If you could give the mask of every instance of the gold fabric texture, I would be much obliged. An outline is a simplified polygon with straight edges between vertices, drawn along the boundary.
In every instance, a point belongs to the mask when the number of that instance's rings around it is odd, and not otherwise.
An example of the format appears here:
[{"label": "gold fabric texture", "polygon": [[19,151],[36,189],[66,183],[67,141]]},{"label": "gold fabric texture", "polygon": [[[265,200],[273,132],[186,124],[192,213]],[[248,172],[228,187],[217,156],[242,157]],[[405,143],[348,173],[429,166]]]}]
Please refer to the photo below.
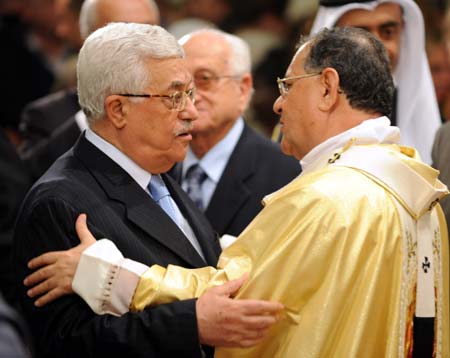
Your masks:
[{"label": "gold fabric texture", "polygon": [[[378,180],[358,170],[341,166],[328,165],[322,169],[302,175],[280,190],[266,198],[265,207],[240,236],[237,241],[223,252],[218,263],[218,270],[211,268],[188,270],[171,266],[161,274],[157,287],[153,281],[154,273],[144,274],[133,298],[132,309],[139,310],[150,304],[155,304],[198,296],[208,287],[239,277],[246,272],[250,272],[249,279],[235,298],[254,298],[278,301],[285,306],[283,318],[271,329],[268,337],[259,345],[246,349],[216,348],[216,357],[399,357],[408,355],[408,332],[400,327],[411,328],[413,294],[401,292],[405,282],[404,273],[408,260],[405,250],[407,240],[397,206],[397,196]],[[448,242],[446,226],[439,207],[440,230],[436,235],[436,242],[440,249],[436,294],[438,302],[436,325],[439,329],[438,356],[450,357],[449,342]],[[436,173],[403,154],[398,146],[388,146],[386,150],[432,186],[436,183]]]}]

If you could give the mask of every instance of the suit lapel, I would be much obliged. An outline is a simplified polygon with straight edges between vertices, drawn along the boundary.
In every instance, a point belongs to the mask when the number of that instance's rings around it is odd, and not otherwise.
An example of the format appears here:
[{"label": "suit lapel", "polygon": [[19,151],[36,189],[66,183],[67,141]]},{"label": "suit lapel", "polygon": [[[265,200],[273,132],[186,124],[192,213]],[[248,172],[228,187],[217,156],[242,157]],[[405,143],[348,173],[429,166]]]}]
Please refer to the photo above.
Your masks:
[{"label": "suit lapel", "polygon": [[151,238],[157,241],[175,253],[191,266],[196,267],[200,267],[205,265],[202,259],[197,253],[183,233],[164,211],[151,198],[122,168],[92,144],[85,139],[83,134],[75,147],[74,151],[76,156],[83,162],[110,199],[120,202],[126,207],[126,218],[132,222],[140,228]]},{"label": "suit lapel", "polygon": [[220,233],[226,232],[227,228],[239,209],[251,197],[251,189],[247,186],[246,182],[250,177],[254,175],[256,171],[254,159],[251,158],[245,149],[248,143],[250,133],[248,128],[245,124],[244,130],[227,164],[209,204],[205,212],[206,217],[207,217],[216,231]]}]

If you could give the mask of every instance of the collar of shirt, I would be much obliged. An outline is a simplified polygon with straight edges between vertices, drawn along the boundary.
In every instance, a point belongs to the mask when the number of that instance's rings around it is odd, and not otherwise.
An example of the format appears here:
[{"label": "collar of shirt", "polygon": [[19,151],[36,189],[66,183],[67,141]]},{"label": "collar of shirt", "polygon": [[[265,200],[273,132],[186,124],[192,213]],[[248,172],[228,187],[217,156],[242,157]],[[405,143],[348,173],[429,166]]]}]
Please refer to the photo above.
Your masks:
[{"label": "collar of shirt", "polygon": [[233,126],[224,138],[208,151],[200,161],[195,155],[190,148],[188,148],[187,155],[183,163],[182,172],[182,178],[184,179],[187,171],[191,166],[198,163],[208,176],[208,179],[212,180],[216,184],[217,184],[234,149],[244,129],[244,121],[242,117],[240,117]]},{"label": "collar of shirt", "polygon": [[87,118],[86,116],[82,110],[79,110],[74,116],[75,121],[81,132],[87,129],[88,129],[88,125]]},{"label": "collar of shirt", "polygon": [[390,125],[390,120],[384,116],[379,118],[365,120],[361,124],[326,140],[315,147],[300,161],[302,169],[302,175],[309,172],[313,171],[325,166],[331,152],[338,149],[342,148],[350,139],[355,138],[356,140],[355,144],[374,144],[378,143],[393,144],[399,143],[400,139],[400,132],[398,128]]},{"label": "collar of shirt", "polygon": [[85,133],[86,139],[104,153],[116,163],[132,177],[138,184],[141,187],[148,193],[150,192],[147,187],[149,183],[151,178],[151,174],[146,171],[138,165],[121,151],[88,128]]}]

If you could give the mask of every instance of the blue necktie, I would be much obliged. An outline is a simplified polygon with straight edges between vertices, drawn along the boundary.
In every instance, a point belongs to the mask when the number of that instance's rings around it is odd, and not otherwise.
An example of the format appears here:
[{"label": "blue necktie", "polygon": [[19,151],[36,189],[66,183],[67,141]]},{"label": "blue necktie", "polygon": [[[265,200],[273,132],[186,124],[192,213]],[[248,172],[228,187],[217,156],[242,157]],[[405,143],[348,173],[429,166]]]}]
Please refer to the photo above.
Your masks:
[{"label": "blue necktie", "polygon": [[207,174],[203,170],[198,164],[194,164],[188,169],[186,173],[185,180],[187,185],[186,189],[187,193],[198,208],[202,211],[204,210],[203,197],[201,187],[203,183],[207,177]]},{"label": "blue necktie", "polygon": [[176,211],[174,207],[175,203],[173,201],[167,188],[160,175],[152,175],[150,182],[148,186],[150,192],[153,199],[171,218],[179,227],[179,223]]}]

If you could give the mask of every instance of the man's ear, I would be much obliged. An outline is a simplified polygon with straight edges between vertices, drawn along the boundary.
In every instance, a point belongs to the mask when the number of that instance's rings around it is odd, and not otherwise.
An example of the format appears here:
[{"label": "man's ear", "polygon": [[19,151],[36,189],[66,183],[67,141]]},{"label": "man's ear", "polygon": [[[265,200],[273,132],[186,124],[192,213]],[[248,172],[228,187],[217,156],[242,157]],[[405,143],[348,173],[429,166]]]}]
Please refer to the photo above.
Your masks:
[{"label": "man's ear", "polygon": [[340,83],[339,75],[334,68],[326,67],[322,72],[320,81],[322,86],[321,91],[321,100],[319,105],[319,109],[323,111],[328,111],[332,109],[336,105],[339,100],[339,95],[341,92],[339,87]]},{"label": "man's ear", "polygon": [[126,125],[127,121],[126,116],[128,109],[128,103],[127,99],[123,98],[122,96],[114,95],[109,95],[105,100],[105,111],[107,115],[108,120],[118,129],[122,128]]},{"label": "man's ear", "polygon": [[246,108],[249,101],[251,97],[253,90],[253,81],[252,77],[250,73],[245,73],[240,80],[239,84],[240,92],[241,110],[242,111]]}]

